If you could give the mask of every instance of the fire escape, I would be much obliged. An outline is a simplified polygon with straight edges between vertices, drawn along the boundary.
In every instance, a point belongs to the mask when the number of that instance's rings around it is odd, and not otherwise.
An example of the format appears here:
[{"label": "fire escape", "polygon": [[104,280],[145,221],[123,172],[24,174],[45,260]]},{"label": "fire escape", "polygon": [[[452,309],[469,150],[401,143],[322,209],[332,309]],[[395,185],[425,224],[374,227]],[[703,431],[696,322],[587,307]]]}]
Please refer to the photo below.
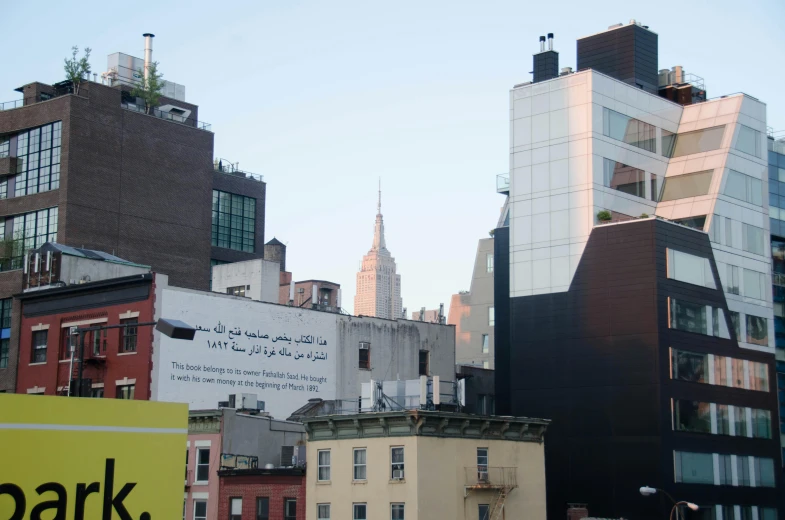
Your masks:
[{"label": "fire escape", "polygon": [[464,499],[472,493],[479,494],[488,499],[489,508],[486,517],[482,520],[497,520],[503,518],[505,501],[511,492],[518,487],[517,482],[516,467],[511,467],[474,466],[465,468]]}]

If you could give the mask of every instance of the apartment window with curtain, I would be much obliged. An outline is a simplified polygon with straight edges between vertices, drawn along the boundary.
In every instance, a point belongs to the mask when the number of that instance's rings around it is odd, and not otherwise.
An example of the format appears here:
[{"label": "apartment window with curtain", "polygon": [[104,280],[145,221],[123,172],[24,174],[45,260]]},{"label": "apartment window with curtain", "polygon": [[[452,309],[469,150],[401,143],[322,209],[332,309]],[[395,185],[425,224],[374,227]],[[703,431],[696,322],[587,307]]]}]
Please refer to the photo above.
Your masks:
[{"label": "apartment window with curtain", "polygon": [[359,504],[353,504],[353,515],[352,520],[367,520],[367,503],[361,503]]},{"label": "apartment window with curtain", "polygon": [[230,498],[230,515],[229,520],[242,520],[242,498],[236,497],[238,498]]},{"label": "apartment window with curtain", "polygon": [[31,363],[42,363],[46,362],[46,354],[47,346],[48,330],[44,330],[40,331],[34,331],[32,335],[32,354]]},{"label": "apartment window with curtain", "polygon": [[330,504],[317,504],[317,520],[330,520]]},{"label": "apartment window with curtain", "polygon": [[391,447],[391,480],[399,480],[404,479],[404,447]]},{"label": "apartment window with curtain", "polygon": [[401,503],[392,503],[391,506],[391,520],[405,520],[405,505]]},{"label": "apartment window with curtain", "polygon": [[330,450],[317,450],[317,481],[330,481],[331,477],[331,473],[330,458],[331,453]]},{"label": "apartment window with curtain", "polygon": [[366,460],[367,454],[366,448],[355,448],[353,451],[353,480],[363,481],[366,480],[367,474],[367,464]]}]

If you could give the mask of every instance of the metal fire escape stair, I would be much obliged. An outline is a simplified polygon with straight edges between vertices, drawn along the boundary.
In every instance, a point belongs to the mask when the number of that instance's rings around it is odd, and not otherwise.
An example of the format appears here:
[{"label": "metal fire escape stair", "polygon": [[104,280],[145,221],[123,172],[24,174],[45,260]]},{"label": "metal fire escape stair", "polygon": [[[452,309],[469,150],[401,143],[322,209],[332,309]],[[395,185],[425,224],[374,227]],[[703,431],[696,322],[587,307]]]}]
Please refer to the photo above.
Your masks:
[{"label": "metal fire escape stair", "polygon": [[497,520],[502,518],[504,506],[507,497],[512,488],[506,487],[502,487],[499,491],[498,495],[495,500],[491,509],[488,516],[488,520]]}]

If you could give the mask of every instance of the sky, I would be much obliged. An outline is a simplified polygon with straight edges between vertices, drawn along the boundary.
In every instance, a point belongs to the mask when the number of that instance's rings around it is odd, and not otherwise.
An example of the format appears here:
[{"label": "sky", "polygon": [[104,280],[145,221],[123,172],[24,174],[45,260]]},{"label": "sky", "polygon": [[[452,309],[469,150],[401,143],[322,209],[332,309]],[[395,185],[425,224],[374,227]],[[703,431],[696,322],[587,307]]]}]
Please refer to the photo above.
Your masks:
[{"label": "sky", "polygon": [[509,89],[531,79],[532,54],[539,51],[538,37],[552,31],[561,66],[576,66],[576,39],[634,18],[659,34],[659,69],[679,65],[704,78],[709,98],[742,91],[767,103],[769,127],[785,131],[785,27],[785,3],[781,0],[682,2],[676,7],[657,2],[604,1],[368,1],[157,1],[153,6],[106,10],[105,2],[82,0],[77,4],[48,2],[46,7],[16,1],[3,7],[4,66],[0,79],[0,102],[19,98],[13,89],[33,81],[51,83],[64,79],[62,63],[73,45],[92,48],[91,65],[95,73],[106,71],[106,55],[119,51],[143,58],[143,32],[155,33],[153,58],[166,79],[186,86],[186,101],[199,105],[199,119],[211,123],[215,138],[215,156],[239,163],[241,169],[263,175],[267,185],[265,241],[275,237],[287,244],[287,268],[296,279],[324,279],[342,284],[342,306],[352,313],[356,276],[362,257],[371,247],[380,178],[387,247],[395,257],[402,280],[403,305],[410,311],[449,305],[451,294],[468,289],[478,240],[495,227],[504,198],[495,191],[495,175],[509,171]]}]

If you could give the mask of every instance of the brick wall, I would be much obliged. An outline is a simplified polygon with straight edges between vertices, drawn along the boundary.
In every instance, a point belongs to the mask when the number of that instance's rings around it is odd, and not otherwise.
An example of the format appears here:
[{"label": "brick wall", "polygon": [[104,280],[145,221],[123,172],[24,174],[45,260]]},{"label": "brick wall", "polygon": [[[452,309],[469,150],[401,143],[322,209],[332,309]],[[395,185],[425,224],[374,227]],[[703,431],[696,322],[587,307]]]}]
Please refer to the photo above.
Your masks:
[{"label": "brick wall", "polygon": [[[16,387],[17,367],[19,352],[19,326],[21,311],[21,304],[18,300],[14,300],[12,308],[11,325],[11,334],[9,344],[9,360],[7,368],[0,368],[0,391],[13,393]],[[12,295],[21,291],[22,287],[22,270],[14,270],[0,273],[0,298],[8,298]]]},{"label": "brick wall", "polygon": [[218,519],[229,519],[230,498],[243,498],[242,518],[256,518],[256,497],[269,497],[269,519],[284,519],[284,498],[295,498],[297,502],[297,520],[305,520],[306,495],[305,490],[305,474],[301,475],[264,475],[220,476]]}]

